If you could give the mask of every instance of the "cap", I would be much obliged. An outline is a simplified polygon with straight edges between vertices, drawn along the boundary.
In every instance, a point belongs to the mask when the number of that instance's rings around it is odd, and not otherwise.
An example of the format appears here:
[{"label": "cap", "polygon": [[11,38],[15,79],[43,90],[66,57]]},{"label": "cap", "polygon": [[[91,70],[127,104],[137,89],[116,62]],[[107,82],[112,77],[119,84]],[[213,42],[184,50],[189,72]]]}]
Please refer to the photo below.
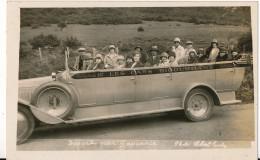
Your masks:
[{"label": "cap", "polygon": [[198,51],[198,53],[204,53],[205,52],[204,48],[199,48]]},{"label": "cap", "polygon": [[193,42],[191,41],[187,41],[186,44],[193,44]]},{"label": "cap", "polygon": [[176,57],[176,53],[173,51],[171,51],[168,56],[168,57],[173,56],[175,59]]},{"label": "cap", "polygon": [[178,37],[176,37],[174,41],[175,42],[180,42],[180,38]]},{"label": "cap", "polygon": [[109,47],[109,51],[111,49],[115,49],[115,46],[114,45],[110,45]]},{"label": "cap", "polygon": [[214,43],[218,44],[218,43],[217,39],[213,39],[211,43],[211,44]]},{"label": "cap", "polygon": [[84,48],[80,48],[78,49],[79,53],[81,51],[86,51],[86,49]]},{"label": "cap", "polygon": [[83,55],[85,60],[92,59],[94,58],[92,57],[91,53],[86,53]]},{"label": "cap", "polygon": [[160,57],[160,58],[164,57],[168,58],[169,55],[165,52],[163,52]]},{"label": "cap", "polygon": [[220,50],[219,53],[226,53],[227,52],[226,48],[222,47],[218,50]]},{"label": "cap", "polygon": [[141,46],[137,46],[136,45],[135,50],[138,48],[140,48],[141,52],[143,50]]},{"label": "cap", "polygon": [[103,62],[103,56],[101,54],[97,54],[95,58],[100,58]]},{"label": "cap", "polygon": [[154,51],[159,52],[158,48],[156,47],[158,46],[152,46],[151,50],[150,51],[150,52]]},{"label": "cap", "polygon": [[191,53],[193,53],[197,54],[195,49],[190,49],[189,51],[189,55]]},{"label": "cap", "polygon": [[129,58],[133,60],[134,61],[133,55],[131,54],[127,54],[126,59],[130,59]]}]

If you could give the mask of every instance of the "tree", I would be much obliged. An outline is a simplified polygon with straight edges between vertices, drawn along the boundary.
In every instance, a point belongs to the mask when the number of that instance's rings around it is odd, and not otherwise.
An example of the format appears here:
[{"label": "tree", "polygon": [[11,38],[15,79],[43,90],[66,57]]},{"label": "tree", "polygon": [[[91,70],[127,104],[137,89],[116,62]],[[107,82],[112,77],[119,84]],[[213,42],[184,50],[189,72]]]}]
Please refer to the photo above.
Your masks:
[{"label": "tree", "polygon": [[62,22],[58,23],[58,26],[62,31],[64,27],[65,28],[67,25],[65,24],[67,23]]}]

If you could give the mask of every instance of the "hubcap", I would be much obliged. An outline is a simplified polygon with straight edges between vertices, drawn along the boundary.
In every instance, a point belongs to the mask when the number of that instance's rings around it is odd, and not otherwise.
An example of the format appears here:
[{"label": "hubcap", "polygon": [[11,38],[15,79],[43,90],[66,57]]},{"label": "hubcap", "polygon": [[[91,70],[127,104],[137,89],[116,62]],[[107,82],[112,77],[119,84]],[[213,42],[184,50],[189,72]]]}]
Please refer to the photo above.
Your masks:
[{"label": "hubcap", "polygon": [[188,108],[192,115],[198,117],[200,117],[204,115],[207,111],[209,107],[209,102],[206,96],[202,94],[196,94],[192,96],[191,97],[188,103]]},{"label": "hubcap", "polygon": [[38,108],[43,111],[55,116],[59,116],[65,113],[69,106],[69,98],[65,91],[62,90],[58,88],[50,88],[45,90],[39,95],[37,103]]},{"label": "hubcap", "polygon": [[24,114],[20,112],[18,112],[17,119],[17,137],[18,139],[24,135],[28,129],[29,125],[28,124],[28,120],[26,116]]}]

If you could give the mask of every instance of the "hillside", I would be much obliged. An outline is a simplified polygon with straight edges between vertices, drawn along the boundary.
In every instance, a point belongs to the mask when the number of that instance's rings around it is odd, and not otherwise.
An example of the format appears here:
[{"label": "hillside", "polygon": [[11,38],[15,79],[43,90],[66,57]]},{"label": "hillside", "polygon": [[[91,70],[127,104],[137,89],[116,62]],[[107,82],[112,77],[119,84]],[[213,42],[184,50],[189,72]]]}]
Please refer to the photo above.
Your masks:
[{"label": "hillside", "polygon": [[50,24],[56,24],[60,22],[64,22],[68,24],[82,24],[86,25],[95,24],[139,24],[143,21],[173,21],[188,22],[198,24],[206,24],[233,25],[245,25],[250,26],[251,21],[250,14],[250,7],[173,7],[165,7],[151,8],[148,7],[144,8],[21,8],[21,27],[37,25],[42,26]]}]

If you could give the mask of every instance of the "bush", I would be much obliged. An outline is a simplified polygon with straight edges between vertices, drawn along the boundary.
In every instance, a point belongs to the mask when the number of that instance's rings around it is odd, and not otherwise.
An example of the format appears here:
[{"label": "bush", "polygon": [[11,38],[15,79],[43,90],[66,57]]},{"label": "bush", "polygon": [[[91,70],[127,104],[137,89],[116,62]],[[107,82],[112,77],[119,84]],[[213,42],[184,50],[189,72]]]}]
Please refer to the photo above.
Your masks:
[{"label": "bush", "polygon": [[245,44],[245,52],[252,52],[252,36],[251,32],[246,33],[242,34],[238,40],[238,48],[240,51],[244,51],[243,50]]},{"label": "bush", "polygon": [[138,27],[137,31],[138,29],[138,32],[143,32],[144,30],[144,28],[142,27]]},{"label": "bush", "polygon": [[32,29],[36,29],[40,27],[40,25],[38,24],[32,24],[32,28],[31,26]]},{"label": "bush", "polygon": [[60,39],[57,38],[57,36],[51,35],[44,36],[42,33],[41,35],[39,35],[30,40],[29,41],[33,49],[37,49],[36,48],[49,46],[50,47],[56,47],[60,45]]},{"label": "bush", "polygon": [[181,24],[176,24],[176,26],[181,26]]},{"label": "bush", "polygon": [[77,39],[79,38],[75,37],[71,36],[72,37],[67,37],[65,38],[67,39],[62,42],[64,47],[67,47],[75,49],[82,45],[82,43]]},{"label": "bush", "polygon": [[62,22],[58,23],[57,25],[61,30],[67,26],[66,23]]}]

